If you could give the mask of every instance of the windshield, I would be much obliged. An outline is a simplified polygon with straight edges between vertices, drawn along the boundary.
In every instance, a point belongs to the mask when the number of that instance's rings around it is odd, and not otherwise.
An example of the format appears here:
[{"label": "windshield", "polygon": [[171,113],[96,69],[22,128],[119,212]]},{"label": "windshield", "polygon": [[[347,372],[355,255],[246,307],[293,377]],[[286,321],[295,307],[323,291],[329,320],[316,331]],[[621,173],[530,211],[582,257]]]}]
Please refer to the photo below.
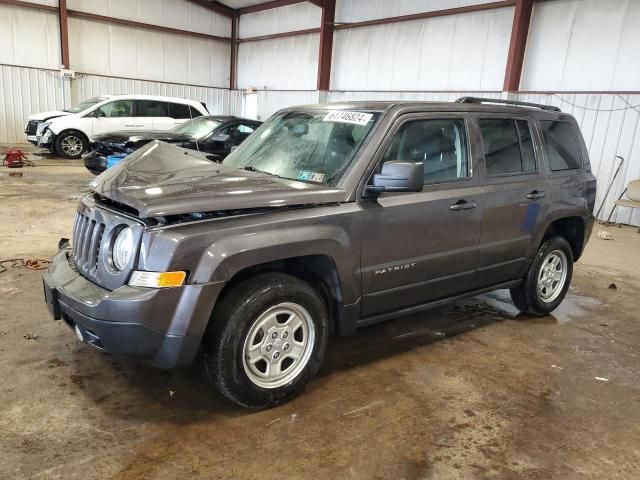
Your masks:
[{"label": "windshield", "polygon": [[183,123],[173,128],[171,132],[188,135],[195,139],[199,140],[206,136],[223,123],[207,117],[199,117]]},{"label": "windshield", "polygon": [[95,97],[84,101],[78,105],[65,110],[66,112],[73,113],[78,113],[85,110],[90,107],[94,105],[107,99],[109,97]]},{"label": "windshield", "polygon": [[333,186],[338,182],[376,122],[380,114],[376,112],[331,110],[290,111],[279,113],[271,118],[223,161],[224,165],[267,173],[290,179]]}]

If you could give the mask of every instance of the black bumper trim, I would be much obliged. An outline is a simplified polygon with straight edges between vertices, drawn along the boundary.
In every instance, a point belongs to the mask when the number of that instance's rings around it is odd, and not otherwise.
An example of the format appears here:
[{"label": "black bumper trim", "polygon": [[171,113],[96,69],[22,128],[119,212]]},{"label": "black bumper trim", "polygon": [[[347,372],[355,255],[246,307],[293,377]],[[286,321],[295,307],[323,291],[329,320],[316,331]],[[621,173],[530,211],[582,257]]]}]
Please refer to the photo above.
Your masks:
[{"label": "black bumper trim", "polygon": [[157,368],[166,369],[190,365],[197,354],[202,336],[176,336],[164,334],[138,323],[131,323],[113,322],[95,319],[82,314],[74,310],[63,302],[58,301],[62,320],[73,329],[77,326],[82,334],[84,342],[98,349],[117,355],[124,355],[136,357]]}]

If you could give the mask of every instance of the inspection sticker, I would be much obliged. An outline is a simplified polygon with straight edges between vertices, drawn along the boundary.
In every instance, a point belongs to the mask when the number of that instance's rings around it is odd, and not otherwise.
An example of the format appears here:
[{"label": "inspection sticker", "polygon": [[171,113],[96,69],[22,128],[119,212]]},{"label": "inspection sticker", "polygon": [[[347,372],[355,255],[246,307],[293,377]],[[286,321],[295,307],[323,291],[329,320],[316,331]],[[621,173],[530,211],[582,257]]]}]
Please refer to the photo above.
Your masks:
[{"label": "inspection sticker", "polygon": [[358,112],[342,111],[331,111],[324,117],[323,121],[328,122],[334,122],[347,123],[361,125],[366,125],[371,119],[373,115],[369,113]]},{"label": "inspection sticker", "polygon": [[321,183],[324,179],[325,175],[321,173],[314,172],[308,171],[300,171],[297,177],[300,180],[316,182]]}]

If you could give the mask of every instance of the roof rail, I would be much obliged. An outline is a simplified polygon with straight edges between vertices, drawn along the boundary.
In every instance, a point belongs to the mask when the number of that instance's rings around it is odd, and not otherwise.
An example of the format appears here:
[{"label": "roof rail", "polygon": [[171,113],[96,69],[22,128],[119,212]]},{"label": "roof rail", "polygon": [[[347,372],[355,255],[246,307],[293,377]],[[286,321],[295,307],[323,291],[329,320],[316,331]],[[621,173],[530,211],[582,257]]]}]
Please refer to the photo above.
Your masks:
[{"label": "roof rail", "polygon": [[473,103],[478,104],[489,103],[510,105],[519,106],[523,106],[537,108],[544,110],[557,112],[561,112],[560,108],[554,106],[520,101],[488,98],[470,97],[467,96],[458,98],[455,102],[458,103]]}]

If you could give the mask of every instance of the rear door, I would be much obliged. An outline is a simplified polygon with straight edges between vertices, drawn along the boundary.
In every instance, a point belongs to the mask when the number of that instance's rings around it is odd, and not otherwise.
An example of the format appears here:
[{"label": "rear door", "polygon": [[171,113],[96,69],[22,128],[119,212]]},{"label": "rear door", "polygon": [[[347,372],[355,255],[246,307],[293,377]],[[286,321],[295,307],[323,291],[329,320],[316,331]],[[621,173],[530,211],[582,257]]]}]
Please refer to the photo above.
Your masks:
[{"label": "rear door", "polygon": [[168,102],[159,100],[135,100],[136,110],[136,129],[141,130],[166,130],[173,128],[174,124],[168,115]]},{"label": "rear door", "polygon": [[547,180],[541,168],[542,156],[539,139],[533,121],[525,115],[517,116],[474,114],[474,126],[482,149],[483,160],[481,164],[481,185],[485,195],[485,200],[478,254],[477,272],[474,287],[479,288],[517,279],[525,273],[528,263],[529,247],[540,223],[546,218],[550,195],[547,186]]},{"label": "rear door", "polygon": [[483,194],[478,184],[478,178],[473,166],[474,150],[468,139],[469,115],[462,114],[412,114],[401,117],[383,143],[377,167],[378,172],[383,162],[395,160],[415,162],[423,162],[425,167],[424,191],[415,193],[382,193],[377,198],[362,200],[362,216],[367,233],[362,241],[362,317],[368,317],[423,303],[467,291],[475,275],[475,264],[483,207]]}]

